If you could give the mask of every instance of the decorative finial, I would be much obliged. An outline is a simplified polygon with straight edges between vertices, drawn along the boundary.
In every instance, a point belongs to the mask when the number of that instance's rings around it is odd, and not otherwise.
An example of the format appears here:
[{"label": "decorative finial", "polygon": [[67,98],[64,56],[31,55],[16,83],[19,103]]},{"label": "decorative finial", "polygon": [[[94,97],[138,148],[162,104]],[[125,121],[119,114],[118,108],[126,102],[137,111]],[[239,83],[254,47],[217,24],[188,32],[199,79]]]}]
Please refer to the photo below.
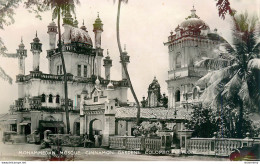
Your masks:
[{"label": "decorative finial", "polygon": [[54,21],[54,18],[52,18],[52,21]]},{"label": "decorative finial", "polygon": [[97,12],[98,15],[97,15],[99,19],[99,12]]},{"label": "decorative finial", "polygon": [[23,37],[21,35],[21,43],[23,43]]},{"label": "decorative finial", "polygon": [[83,27],[84,25],[84,18],[83,20]]},{"label": "decorative finial", "polygon": [[36,31],[36,38],[37,36],[37,29]]},{"label": "decorative finial", "polygon": [[124,50],[126,53],[126,44],[124,44]]},{"label": "decorative finial", "polygon": [[171,37],[173,35],[173,31],[171,29],[170,35],[171,33]]},{"label": "decorative finial", "polygon": [[109,56],[109,50],[107,48],[107,56]]}]

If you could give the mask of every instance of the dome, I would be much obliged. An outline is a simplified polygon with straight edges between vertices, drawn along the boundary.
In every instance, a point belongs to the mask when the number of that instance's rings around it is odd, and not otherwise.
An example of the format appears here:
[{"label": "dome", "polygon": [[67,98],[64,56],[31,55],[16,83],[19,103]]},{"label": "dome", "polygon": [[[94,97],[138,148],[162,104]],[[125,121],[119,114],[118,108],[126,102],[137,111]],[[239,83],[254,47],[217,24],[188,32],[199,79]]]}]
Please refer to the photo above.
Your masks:
[{"label": "dome", "polygon": [[[92,42],[91,38],[88,33],[88,32],[82,29],[74,27],[71,26],[70,29],[70,38],[71,42],[78,42],[87,44],[92,45],[93,45]],[[64,36],[62,36],[62,40],[64,40]]]},{"label": "dome", "polygon": [[205,28],[206,29],[210,27],[202,20],[196,15],[196,11],[193,5],[193,9],[191,11],[191,15],[186,18],[186,20],[181,23],[179,28],[181,28],[185,30],[186,29],[192,28],[195,29],[193,28],[197,29],[201,29]]},{"label": "dome", "polygon": [[107,86],[107,90],[114,90],[114,87],[112,83],[111,84],[111,80]]},{"label": "dome", "polygon": [[204,27],[204,26],[207,27],[209,26],[202,20],[198,18],[188,18],[188,19],[182,22],[180,26],[180,28],[186,29],[189,28],[195,28],[200,29]]},{"label": "dome", "polygon": [[53,20],[49,25],[50,26],[56,26],[56,24]]}]

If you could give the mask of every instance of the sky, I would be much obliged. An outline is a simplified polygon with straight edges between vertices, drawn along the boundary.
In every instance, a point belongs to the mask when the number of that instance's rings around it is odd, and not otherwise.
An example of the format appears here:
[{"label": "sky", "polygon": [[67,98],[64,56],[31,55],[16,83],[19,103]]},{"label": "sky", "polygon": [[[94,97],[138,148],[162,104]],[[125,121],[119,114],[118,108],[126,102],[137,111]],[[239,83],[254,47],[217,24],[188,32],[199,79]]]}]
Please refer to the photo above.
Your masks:
[{"label": "sky", "polygon": [[[166,84],[168,69],[168,48],[162,43],[166,42],[171,30],[173,30],[189,15],[193,5],[195,6],[196,14],[210,26],[211,30],[218,29],[218,33],[225,38],[228,42],[232,43],[231,36],[231,20],[228,15],[225,20],[219,18],[215,0],[129,0],[127,4],[123,4],[121,8],[120,29],[121,43],[126,45],[126,49],[130,58],[130,63],[128,67],[133,85],[139,100],[141,100],[143,96],[147,97],[147,90],[155,75],[161,86],[161,92],[167,95],[167,82]],[[7,48],[9,53],[15,52],[22,38],[28,53],[25,62],[27,75],[32,69],[32,54],[30,51],[30,44],[35,36],[36,29],[37,30],[39,39],[43,45],[43,51],[40,58],[40,71],[48,74],[48,62],[46,56],[46,51],[49,47],[48,40],[47,27],[51,20],[51,11],[41,13],[42,20],[35,18],[35,14],[28,12],[22,5],[15,10],[16,14],[14,17],[15,23],[9,26],[3,27],[6,29],[0,31],[0,36],[3,40]],[[121,76],[121,66],[119,62],[119,53],[116,40],[116,24],[117,4],[112,0],[80,0],[80,5],[76,7],[76,16],[80,26],[82,25],[83,19],[91,37],[94,43],[93,24],[99,11],[100,17],[104,25],[104,30],[102,34],[102,47],[106,56],[106,50],[109,49],[109,54],[113,61],[113,66],[111,69],[111,79],[116,80],[120,80]],[[18,95],[17,83],[15,83],[15,78],[18,73],[18,59],[13,59],[0,57],[0,66],[12,77],[14,81],[12,85],[7,82],[0,79],[0,113],[7,113],[10,105],[17,99]],[[260,0],[230,0],[232,9],[233,8],[239,12],[243,12],[247,10],[249,14],[255,14],[260,16]],[[128,97],[130,101],[134,101],[129,89]],[[102,74],[104,78],[104,68],[102,68]]]}]

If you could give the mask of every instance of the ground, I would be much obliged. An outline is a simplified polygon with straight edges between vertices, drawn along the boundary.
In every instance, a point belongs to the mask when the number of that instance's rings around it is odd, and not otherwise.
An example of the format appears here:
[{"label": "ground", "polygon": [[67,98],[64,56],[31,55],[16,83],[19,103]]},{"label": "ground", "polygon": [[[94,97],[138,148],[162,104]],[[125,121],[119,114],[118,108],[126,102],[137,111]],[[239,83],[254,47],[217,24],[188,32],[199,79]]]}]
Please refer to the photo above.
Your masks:
[{"label": "ground", "polygon": [[[75,155],[74,158],[75,161],[195,161],[193,160],[202,161],[227,161],[229,158],[224,158],[204,156],[179,156],[167,155],[161,156],[155,155],[141,154],[135,151],[112,150],[108,150],[101,148],[89,148],[77,147],[74,152]],[[4,144],[0,141],[0,160],[3,161],[47,161],[48,159],[46,153],[50,152],[50,149],[40,149],[40,145],[28,144],[14,144],[8,143]],[[69,160],[73,160],[73,147],[64,147],[63,149],[64,153],[68,154],[67,156]]]}]

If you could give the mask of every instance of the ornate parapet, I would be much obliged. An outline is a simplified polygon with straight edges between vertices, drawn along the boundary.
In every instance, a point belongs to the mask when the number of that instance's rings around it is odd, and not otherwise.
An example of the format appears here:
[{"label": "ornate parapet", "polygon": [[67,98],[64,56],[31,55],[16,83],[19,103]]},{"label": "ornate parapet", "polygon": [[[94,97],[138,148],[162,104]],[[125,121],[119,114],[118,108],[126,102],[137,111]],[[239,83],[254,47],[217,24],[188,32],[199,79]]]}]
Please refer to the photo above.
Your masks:
[{"label": "ornate parapet", "polygon": [[[63,81],[65,76],[61,75],[45,74],[39,71],[30,71],[30,74],[28,75],[17,75],[16,77],[16,81],[17,83],[22,82],[26,82],[31,80],[32,79],[50,80],[57,81]],[[68,73],[67,76],[67,81],[73,81],[73,75]]]}]

